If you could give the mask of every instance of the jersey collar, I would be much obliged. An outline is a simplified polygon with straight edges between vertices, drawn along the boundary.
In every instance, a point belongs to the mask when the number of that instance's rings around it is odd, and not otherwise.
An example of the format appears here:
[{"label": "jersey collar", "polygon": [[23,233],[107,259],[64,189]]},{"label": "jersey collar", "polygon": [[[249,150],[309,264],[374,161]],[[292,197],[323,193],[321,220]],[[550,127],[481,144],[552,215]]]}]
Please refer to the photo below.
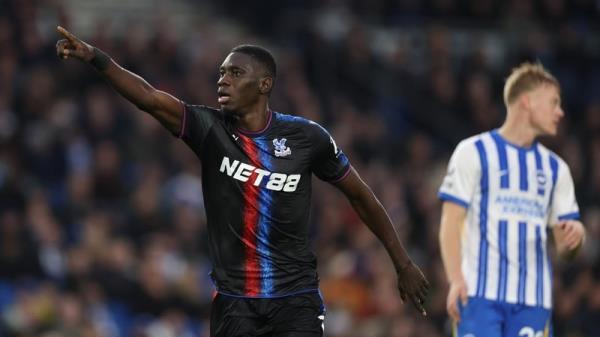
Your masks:
[{"label": "jersey collar", "polygon": [[260,130],[256,131],[251,131],[238,127],[236,127],[237,131],[244,135],[252,138],[257,137],[265,133],[270,127],[272,123],[273,115],[273,113],[271,109],[267,110],[268,113],[267,122],[264,127]]}]

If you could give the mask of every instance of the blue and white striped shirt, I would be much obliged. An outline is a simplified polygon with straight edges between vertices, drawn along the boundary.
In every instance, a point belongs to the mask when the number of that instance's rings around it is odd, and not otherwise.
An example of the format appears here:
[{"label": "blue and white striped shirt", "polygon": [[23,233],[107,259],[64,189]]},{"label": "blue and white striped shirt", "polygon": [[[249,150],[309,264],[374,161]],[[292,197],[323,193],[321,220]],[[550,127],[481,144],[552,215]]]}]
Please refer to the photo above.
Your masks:
[{"label": "blue and white striped shirt", "polygon": [[466,279],[469,295],[509,303],[516,303],[547,308],[552,306],[551,287],[551,265],[547,249],[548,230],[562,220],[579,218],[579,210],[575,196],[573,181],[568,166],[561,158],[537,142],[527,148],[508,143],[497,131],[493,130],[463,140],[456,148],[449,163],[447,174],[439,191],[440,199],[456,203],[468,209],[467,216],[462,233],[462,271]]}]

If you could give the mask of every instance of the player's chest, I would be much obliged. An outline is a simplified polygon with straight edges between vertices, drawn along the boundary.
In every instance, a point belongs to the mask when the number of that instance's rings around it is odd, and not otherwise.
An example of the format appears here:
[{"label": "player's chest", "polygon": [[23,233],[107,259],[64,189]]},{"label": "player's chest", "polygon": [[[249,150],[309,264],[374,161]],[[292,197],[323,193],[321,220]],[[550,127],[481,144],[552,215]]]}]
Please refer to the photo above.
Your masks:
[{"label": "player's chest", "polygon": [[310,171],[311,154],[310,145],[304,138],[297,134],[273,133],[253,137],[233,131],[226,132],[225,129],[214,144],[209,144],[208,148],[211,149],[210,160],[219,164],[217,169],[226,173],[234,171],[233,175],[248,175],[250,171],[259,174],[263,173],[267,175],[278,174],[303,174]]},{"label": "player's chest", "polygon": [[509,192],[517,192],[530,195],[533,197],[543,198],[547,196],[553,187],[552,173],[547,170],[542,166],[533,162],[517,162],[511,165],[506,163],[490,163],[486,177],[484,177],[490,189],[498,191]]}]

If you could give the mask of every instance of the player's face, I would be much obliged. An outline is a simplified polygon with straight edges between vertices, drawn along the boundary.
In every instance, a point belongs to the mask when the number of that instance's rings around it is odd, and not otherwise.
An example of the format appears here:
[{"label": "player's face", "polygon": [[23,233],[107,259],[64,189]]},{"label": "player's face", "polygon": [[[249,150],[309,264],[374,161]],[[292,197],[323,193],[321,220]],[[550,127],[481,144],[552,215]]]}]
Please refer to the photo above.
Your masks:
[{"label": "player's face", "polygon": [[557,87],[551,84],[544,84],[533,90],[529,94],[529,101],[531,112],[530,120],[533,128],[537,131],[539,135],[557,135],[558,127],[560,121],[564,115],[561,105],[560,93]]},{"label": "player's face", "polygon": [[219,70],[220,75],[218,82],[218,100],[222,110],[230,112],[242,113],[257,102],[260,95],[259,85],[262,74],[262,68],[248,55],[234,52],[229,54],[223,62]]}]

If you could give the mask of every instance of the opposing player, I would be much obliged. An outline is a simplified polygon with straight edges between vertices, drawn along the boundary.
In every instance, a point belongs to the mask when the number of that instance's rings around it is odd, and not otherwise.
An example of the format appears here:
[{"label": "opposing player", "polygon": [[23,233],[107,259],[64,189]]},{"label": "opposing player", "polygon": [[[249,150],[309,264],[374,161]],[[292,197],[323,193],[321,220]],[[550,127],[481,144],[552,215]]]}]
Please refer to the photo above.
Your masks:
[{"label": "opposing player", "polygon": [[412,303],[425,315],[423,305],[428,289],[428,283],[419,268],[412,263],[401,243],[387,214],[368,186],[364,183],[325,129],[309,120],[273,111],[267,105],[276,74],[276,66],[272,55],[262,47],[243,45],[232,49],[219,68],[218,93],[219,110],[203,106],[185,104],[178,99],[149,85],[145,80],[121,67],[103,52],[80,40],[59,26],[58,31],[66,38],[57,42],[57,53],[62,59],[75,58],[90,63],[122,95],[142,110],[151,114],[175,135],[179,137],[196,153],[202,164],[202,178],[208,224],[211,260],[213,265],[212,276],[218,293],[213,302],[211,318],[211,336],[284,336],[291,337],[323,335],[324,306],[319,292],[315,257],[309,248],[308,231],[312,173],[339,188],[346,196],[358,214],[385,246],[397,271],[398,286],[401,298]]},{"label": "opposing player", "polygon": [[505,84],[504,99],[507,110],[506,120],[500,128],[468,138],[459,143],[450,160],[447,173],[438,195],[443,202],[440,235],[441,252],[450,286],[447,302],[448,315],[457,323],[457,336],[516,337],[539,337],[549,335],[551,314],[551,263],[547,249],[547,240],[553,236],[560,255],[573,257],[584,243],[585,231],[579,219],[579,211],[569,168],[563,160],[536,140],[537,136],[556,135],[559,122],[564,114],[561,105],[559,82],[540,64],[523,63],[512,71]]}]

